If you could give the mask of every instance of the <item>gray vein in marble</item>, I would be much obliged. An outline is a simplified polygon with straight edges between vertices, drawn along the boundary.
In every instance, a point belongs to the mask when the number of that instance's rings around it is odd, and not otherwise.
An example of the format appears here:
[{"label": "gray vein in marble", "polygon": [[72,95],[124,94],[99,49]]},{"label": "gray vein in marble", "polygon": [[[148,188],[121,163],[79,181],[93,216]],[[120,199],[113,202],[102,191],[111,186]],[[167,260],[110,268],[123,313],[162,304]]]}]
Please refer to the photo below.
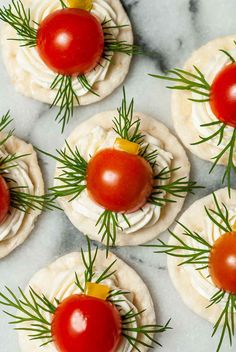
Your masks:
[{"label": "gray vein in marble", "polygon": [[199,0],[189,0],[189,10],[194,16],[197,12],[198,14],[199,8]]}]

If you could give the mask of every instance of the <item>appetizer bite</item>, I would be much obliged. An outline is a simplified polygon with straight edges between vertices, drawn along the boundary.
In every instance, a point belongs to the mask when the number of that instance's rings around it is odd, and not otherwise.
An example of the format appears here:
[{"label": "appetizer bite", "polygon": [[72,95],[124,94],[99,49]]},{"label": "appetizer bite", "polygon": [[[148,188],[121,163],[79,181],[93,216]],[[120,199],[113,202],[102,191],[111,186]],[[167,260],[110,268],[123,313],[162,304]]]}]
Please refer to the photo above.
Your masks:
[{"label": "appetizer bite", "polygon": [[[6,294],[0,292],[0,304],[7,310],[7,314],[13,318],[11,324],[15,325],[19,333],[19,344],[22,352],[35,352],[46,351],[71,352],[80,351],[89,352],[93,351],[100,352],[129,352],[137,351],[144,352],[149,350],[153,344],[161,345],[155,338],[155,333],[161,333],[169,329],[169,320],[164,326],[156,324],[156,320],[153,303],[147,287],[135,271],[112,253],[105,259],[104,253],[97,248],[93,251],[88,239],[88,252],[72,253],[60,258],[55,262],[35,274],[31,280],[25,292],[19,289],[19,298],[8,287]],[[9,312],[10,308],[18,309],[16,313]]]},{"label": "appetizer bite", "polygon": [[168,244],[159,239],[159,245],[153,246],[157,253],[164,253],[168,254],[168,266],[170,275],[174,285],[181,296],[186,305],[196,313],[214,324],[212,337],[220,330],[220,339],[217,348],[217,352],[220,350],[225,338],[229,338],[230,344],[232,345],[235,332],[236,306],[236,190],[231,190],[231,199],[226,188],[197,201],[183,214],[174,230],[170,232],[170,239]]},{"label": "appetizer bite", "polygon": [[169,227],[182,207],[187,192],[191,192],[199,186],[189,180],[190,164],[183,148],[177,140],[163,124],[142,114],[134,112],[134,101],[128,104],[125,93],[120,108],[116,111],[103,112],[80,124],[69,137],[66,142],[65,148],[57,152],[57,155],[46,154],[58,161],[55,178],[55,186],[49,190],[58,198],[59,203],[71,221],[81,232],[98,241],[102,241],[107,247],[115,245],[123,246],[141,244],[151,240]]},{"label": "appetizer bite", "polygon": [[25,241],[33,229],[36,219],[44,208],[48,209],[52,209],[56,207],[53,200],[54,196],[44,195],[44,185],[40,168],[39,167],[36,154],[32,146],[12,135],[14,131],[8,133],[2,132],[10,124],[11,120],[9,113],[8,113],[0,119],[0,258],[4,257]]},{"label": "appetizer bite", "polygon": [[171,77],[159,75],[151,75],[171,82],[175,85],[167,87],[174,90],[172,97],[172,112],[175,128],[180,138],[186,146],[195,154],[201,158],[213,162],[210,173],[215,169],[216,165],[222,164],[226,166],[222,182],[227,181],[229,191],[230,191],[232,174],[236,174],[236,152],[235,144],[236,140],[236,97],[235,93],[236,75],[236,51],[234,37],[231,36],[218,39],[210,42],[196,51],[186,63],[183,70],[175,69],[169,71]]},{"label": "appetizer bite", "polygon": [[119,0],[13,0],[9,7],[3,7],[0,11],[0,20],[6,23],[1,36],[2,50],[5,64],[13,83],[18,91],[25,95],[52,105],[56,105],[60,107],[56,120],[62,124],[62,131],[73,115],[73,106],[78,105],[86,105],[103,99],[122,83],[128,72],[132,55],[141,53],[140,49],[133,44],[133,36],[130,22]]}]

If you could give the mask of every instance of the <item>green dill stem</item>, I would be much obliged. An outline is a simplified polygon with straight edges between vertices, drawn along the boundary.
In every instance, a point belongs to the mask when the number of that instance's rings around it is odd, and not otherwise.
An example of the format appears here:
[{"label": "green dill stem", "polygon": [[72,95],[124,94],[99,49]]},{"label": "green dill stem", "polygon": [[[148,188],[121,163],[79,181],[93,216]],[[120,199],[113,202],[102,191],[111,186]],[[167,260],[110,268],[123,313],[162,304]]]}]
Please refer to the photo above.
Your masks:
[{"label": "green dill stem", "polygon": [[[84,275],[84,287],[82,284],[79,279],[77,274],[75,274],[76,276],[76,284],[81,291],[83,292],[85,291],[85,287],[87,282],[92,282],[94,278],[95,275],[94,268],[97,257],[98,251],[98,247],[96,246],[93,254],[93,251],[92,253],[91,243],[88,237],[86,235],[87,243],[87,253],[86,255],[82,248],[81,251],[81,255],[83,263],[85,268]],[[116,262],[116,260],[115,260],[105,269],[103,271],[99,276],[94,282],[96,283],[100,283],[105,280],[109,278],[114,274],[115,274],[116,270],[112,270]]]},{"label": "green dill stem", "polygon": [[[57,307],[44,296],[39,295],[30,287],[27,295],[19,288],[20,299],[11,290],[6,287],[7,292],[8,296],[0,292],[0,305],[7,307],[7,309],[12,309],[17,310],[17,313],[13,314],[6,311],[3,312],[13,319],[9,324],[12,325],[16,325],[15,330],[28,332],[30,340],[46,340],[46,342],[42,345],[46,345],[52,342],[51,329],[51,323],[46,319],[42,313],[42,311],[47,313],[54,314]],[[24,324],[29,322],[29,327],[25,327],[20,324]],[[21,325],[21,327],[17,326]]]},{"label": "green dill stem", "polygon": [[[232,136],[229,141],[216,156],[212,157],[213,164],[209,172],[212,173],[217,165],[220,163],[222,158],[227,158],[228,162],[227,163],[226,169],[222,179],[222,183],[224,183],[226,179],[227,181],[228,193],[231,194],[231,182],[232,172],[236,175],[236,167],[234,159],[235,157],[236,135],[236,129],[233,129]],[[200,135],[200,140],[191,145],[198,145],[209,141],[218,138],[217,146],[220,146],[223,140],[225,129],[228,127],[220,121],[214,121],[214,122],[202,125],[202,127],[219,126],[219,128],[207,137],[201,137]]]},{"label": "green dill stem", "polygon": [[[95,226],[99,226],[98,234],[100,234],[102,238],[102,242],[104,242],[106,246],[106,254],[108,257],[109,250],[111,246],[115,246],[116,244],[117,232],[119,231],[123,231],[123,229],[119,224],[118,213],[113,212],[109,210],[104,210],[104,211],[100,216]],[[131,226],[128,219],[126,215],[122,213],[120,215],[129,227]]]},{"label": "green dill stem", "polygon": [[[1,117],[0,122],[0,132],[3,132],[9,124],[13,121],[10,116],[10,112],[9,110],[6,114]],[[0,138],[0,147],[3,146],[12,135],[13,134],[13,130],[12,130],[5,135],[2,140]]]},{"label": "green dill stem", "polygon": [[51,158],[55,160],[60,164],[57,168],[62,172],[56,179],[60,181],[61,185],[52,187],[49,189],[56,198],[68,196],[72,196],[71,201],[80,195],[80,194],[86,187],[85,183],[86,179],[87,169],[87,163],[85,159],[81,155],[77,147],[74,152],[66,140],[66,147],[62,150],[57,150],[57,155],[55,156],[51,154],[41,150],[37,149],[38,151]]},{"label": "green dill stem", "polygon": [[222,311],[219,317],[214,326],[212,336],[213,338],[219,329],[221,329],[220,339],[217,348],[216,352],[219,352],[226,337],[228,335],[230,346],[232,346],[234,333],[235,333],[235,324],[236,302],[236,296],[231,294],[229,294],[221,290],[220,290],[211,298],[209,307],[214,306],[212,305],[217,305],[222,302],[225,298],[226,296],[226,301],[225,306]]},{"label": "green dill stem", "polygon": [[142,145],[144,137],[144,136],[141,131],[141,123],[140,119],[134,119],[134,99],[131,100],[130,104],[127,103],[127,99],[126,95],[125,88],[123,88],[123,95],[121,107],[117,109],[118,113],[118,117],[114,117],[113,122],[114,126],[114,130],[120,137],[129,141],[132,142]]},{"label": "green dill stem", "polygon": [[189,72],[185,70],[183,70],[176,68],[172,70],[168,70],[167,73],[172,74],[172,77],[160,75],[156,75],[150,74],[151,77],[157,78],[159,79],[177,83],[177,85],[172,86],[168,86],[167,88],[175,90],[183,90],[192,92],[205,97],[204,99],[190,99],[190,100],[198,102],[202,102],[207,101],[210,99],[210,91],[211,87],[210,85],[205,78],[202,72],[195,66],[193,66],[194,70],[194,73]]},{"label": "green dill stem", "polygon": [[79,97],[78,97],[76,92],[73,86],[75,80],[77,80],[83,89],[93,94],[99,96],[92,88],[87,79],[85,75],[78,76],[75,78],[68,76],[58,74],[52,83],[50,88],[53,90],[57,90],[57,93],[51,107],[55,106],[59,106],[59,111],[57,115],[55,120],[62,124],[62,134],[64,131],[66,126],[69,122],[73,116],[74,112],[74,104],[80,105]]},{"label": "green dill stem", "polygon": [[[141,317],[144,311],[136,312],[132,309],[122,316],[122,335],[127,339],[129,343],[136,351],[141,352],[141,345],[149,348],[153,348],[152,343],[157,344],[155,345],[161,346],[161,344],[152,336],[158,333],[162,333],[172,328],[169,326],[170,320],[164,325],[149,324],[151,325],[139,325],[136,327],[132,326],[136,321],[136,319]],[[144,341],[140,338],[143,334],[150,343]],[[136,333],[138,334],[137,338],[133,337],[128,333]]]},{"label": "green dill stem", "polygon": [[[164,193],[173,197],[178,198],[184,198],[188,192],[189,193],[194,194],[194,190],[205,188],[201,186],[198,186],[196,182],[190,181],[185,177],[181,177],[166,184],[160,184],[153,187],[153,191],[149,199],[149,203],[161,207],[168,203],[173,203],[177,201],[172,198],[164,198],[160,196]],[[161,180],[159,181],[167,180],[171,180],[174,173],[181,168],[169,169],[165,167],[159,172],[160,173],[153,178],[156,180]]]},{"label": "green dill stem", "polygon": [[[45,194],[41,196],[37,195],[33,195],[29,193],[21,191],[21,190],[26,187],[22,187],[16,186],[18,187],[13,187],[9,188],[10,192],[11,207],[19,210],[23,212],[30,212],[30,210],[36,211],[37,210],[41,211],[44,210],[52,210],[57,209],[61,210],[55,203],[55,196],[51,194]],[[27,189],[24,190],[27,191]]]},{"label": "green dill stem", "polygon": [[13,0],[9,6],[7,7],[4,6],[0,11],[0,20],[8,24],[17,32],[18,38],[12,39],[10,40],[15,40],[20,42],[22,46],[35,47],[37,44],[37,29],[32,26],[31,16],[30,9],[26,10],[21,0]]}]

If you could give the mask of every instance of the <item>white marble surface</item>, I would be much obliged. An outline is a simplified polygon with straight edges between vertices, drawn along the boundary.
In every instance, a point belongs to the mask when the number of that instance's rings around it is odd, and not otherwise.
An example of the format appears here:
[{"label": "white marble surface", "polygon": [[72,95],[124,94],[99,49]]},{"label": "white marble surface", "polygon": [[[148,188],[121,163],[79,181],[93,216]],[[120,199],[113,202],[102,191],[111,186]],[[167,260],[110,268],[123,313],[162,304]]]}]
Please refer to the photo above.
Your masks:
[{"label": "white marble surface", "polygon": [[[236,4],[234,0],[123,0],[125,6],[130,15],[135,30],[137,42],[154,54],[152,58],[143,57],[134,59],[130,73],[125,83],[128,95],[136,98],[136,109],[162,121],[172,129],[172,124],[170,116],[170,93],[164,88],[165,84],[147,76],[148,72],[161,72],[165,69],[181,65],[194,49],[214,38],[223,35],[232,34],[236,31],[235,18]],[[163,352],[214,352],[216,347],[217,339],[211,339],[212,326],[187,309],[173,287],[168,275],[165,256],[152,254],[151,250],[134,247],[113,250],[122,258],[128,262],[143,278],[149,287],[155,303],[158,322],[164,322],[171,316],[173,330],[160,337]],[[43,214],[38,222],[36,227],[28,241],[8,257],[0,261],[0,289],[5,285],[14,288],[25,285],[33,273],[61,255],[78,250],[85,240],[69,222],[63,214],[55,212]],[[14,118],[14,125],[17,135],[43,149],[54,152],[55,148],[62,146],[64,139],[78,123],[98,112],[116,108],[120,102],[122,92],[120,88],[111,96],[100,103],[90,106],[77,109],[73,120],[63,136],[54,121],[56,109],[49,110],[48,106],[23,97],[16,93],[0,59],[0,114],[5,113],[9,108]],[[211,192],[219,187],[223,169],[219,167],[211,177],[208,176],[209,164],[189,155],[192,163],[192,175],[200,183],[206,186],[205,190],[200,191],[197,195],[188,198],[185,207],[199,197]],[[0,312],[0,352],[19,352],[16,335],[8,325],[6,317]],[[42,157],[40,161],[47,184],[51,184],[55,164]],[[231,350],[226,342],[221,352],[227,352]],[[0,0],[1,7],[9,1]],[[154,351],[162,350],[156,347]]]}]

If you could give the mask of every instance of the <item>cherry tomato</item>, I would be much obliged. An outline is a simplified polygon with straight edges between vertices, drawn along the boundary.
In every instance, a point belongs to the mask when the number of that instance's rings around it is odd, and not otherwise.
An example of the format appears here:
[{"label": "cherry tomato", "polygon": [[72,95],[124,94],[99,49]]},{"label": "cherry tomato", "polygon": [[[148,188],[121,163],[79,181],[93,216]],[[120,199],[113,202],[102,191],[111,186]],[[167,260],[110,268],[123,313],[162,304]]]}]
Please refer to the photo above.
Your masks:
[{"label": "cherry tomato", "polygon": [[236,294],[236,232],[231,232],[223,235],[215,242],[213,247],[211,251],[210,258],[209,267],[211,276],[213,281],[218,288],[230,293]]},{"label": "cherry tomato", "polygon": [[3,177],[1,175],[0,178],[0,225],[5,218],[9,210],[10,204],[10,193],[7,185]]},{"label": "cherry tomato", "polygon": [[52,323],[52,336],[57,347],[60,352],[76,352],[80,351],[85,352],[115,352],[120,341],[121,335],[121,317],[116,307],[109,302],[97,298],[84,295],[73,295],[63,301],[59,306],[54,315]]},{"label": "cherry tomato", "polygon": [[236,128],[236,63],[228,65],[219,72],[212,84],[211,88],[210,101],[211,108],[216,117],[227,125],[231,126]]},{"label": "cherry tomato", "polygon": [[87,175],[87,188],[90,195],[93,200],[106,209],[117,212],[133,212],[141,208],[147,201],[152,191],[153,185],[153,172],[151,167],[147,161],[142,157],[114,149],[104,149],[96,154],[90,161],[88,164]]},{"label": "cherry tomato", "polygon": [[89,12],[81,9],[69,8],[53,12],[43,20],[39,27],[37,35],[37,45],[39,54],[42,59],[49,68],[58,73],[71,76],[84,74],[94,69],[99,62],[103,53],[104,47],[104,35],[102,27],[97,18]]}]

